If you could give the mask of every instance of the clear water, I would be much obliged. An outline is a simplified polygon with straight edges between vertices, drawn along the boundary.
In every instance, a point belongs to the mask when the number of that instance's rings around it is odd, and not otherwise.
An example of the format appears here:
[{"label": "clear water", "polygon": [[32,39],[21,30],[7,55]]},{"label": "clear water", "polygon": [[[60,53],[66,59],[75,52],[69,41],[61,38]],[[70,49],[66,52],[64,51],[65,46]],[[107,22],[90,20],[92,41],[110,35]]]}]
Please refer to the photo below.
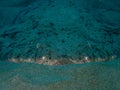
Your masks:
[{"label": "clear water", "polygon": [[[16,90],[63,90],[67,89],[72,90],[72,85],[75,90],[92,90],[118,90],[120,89],[119,85],[120,81],[117,80],[119,72],[120,40],[120,0],[0,0],[0,83],[1,81],[0,87],[4,90],[11,90],[14,86]],[[41,85],[41,87],[38,86]]]}]

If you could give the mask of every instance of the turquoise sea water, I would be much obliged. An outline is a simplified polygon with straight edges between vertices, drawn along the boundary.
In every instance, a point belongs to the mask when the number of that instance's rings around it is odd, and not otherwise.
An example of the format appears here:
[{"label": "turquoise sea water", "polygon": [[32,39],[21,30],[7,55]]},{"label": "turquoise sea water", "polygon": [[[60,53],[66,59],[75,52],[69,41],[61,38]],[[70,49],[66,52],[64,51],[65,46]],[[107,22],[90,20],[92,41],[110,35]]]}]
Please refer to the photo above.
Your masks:
[{"label": "turquoise sea water", "polygon": [[120,1],[118,0],[0,0],[0,90],[68,90],[66,89],[73,90],[120,90],[119,72],[120,66],[119,62],[120,54]]}]

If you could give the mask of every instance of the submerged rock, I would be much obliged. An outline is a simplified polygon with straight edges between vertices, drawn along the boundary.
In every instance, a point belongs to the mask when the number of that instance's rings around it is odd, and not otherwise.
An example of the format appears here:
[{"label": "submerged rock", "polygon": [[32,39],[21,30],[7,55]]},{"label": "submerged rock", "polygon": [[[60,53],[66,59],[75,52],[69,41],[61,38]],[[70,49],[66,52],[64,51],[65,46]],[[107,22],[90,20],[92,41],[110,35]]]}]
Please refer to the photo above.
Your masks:
[{"label": "submerged rock", "polygon": [[[46,2],[38,1],[29,5],[24,9],[17,14],[13,21],[14,25],[10,26],[7,26],[2,29],[1,28],[0,37],[0,42],[2,42],[2,46],[0,54],[2,60],[11,60],[14,58],[18,60],[28,60],[30,59],[34,61],[34,62],[43,57],[43,56],[47,56],[50,60],[57,60],[61,58],[77,60],[81,60],[85,58],[83,57],[87,57],[92,61],[100,60],[106,59],[104,60],[109,60],[110,57],[119,57],[120,55],[119,50],[120,50],[119,46],[120,44],[119,40],[120,36],[119,29],[119,19],[117,19],[119,15],[119,12],[112,10],[111,11],[106,9],[100,8],[93,9],[87,10],[84,5],[79,7],[77,3],[72,1],[73,0],[67,0],[63,2],[59,0],[53,1],[47,1]],[[112,19],[111,16],[116,17]],[[84,2],[82,0],[80,4]],[[17,61],[20,62],[22,61]]]}]

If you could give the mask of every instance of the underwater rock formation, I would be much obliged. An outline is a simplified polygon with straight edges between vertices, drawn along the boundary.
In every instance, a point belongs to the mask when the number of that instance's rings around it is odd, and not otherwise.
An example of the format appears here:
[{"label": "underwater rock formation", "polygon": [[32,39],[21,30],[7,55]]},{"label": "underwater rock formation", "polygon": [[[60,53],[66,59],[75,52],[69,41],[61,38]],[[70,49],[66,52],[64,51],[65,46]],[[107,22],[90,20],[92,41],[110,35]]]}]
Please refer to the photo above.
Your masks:
[{"label": "underwater rock formation", "polygon": [[[85,5],[79,7],[77,3],[71,0],[67,0],[63,2],[59,0],[49,0],[45,2],[41,1],[37,1],[28,5],[16,15],[12,23],[13,25],[7,26],[1,29],[0,35],[1,49],[0,47],[1,51],[0,54],[1,60],[12,60],[13,58],[19,60],[24,59],[22,60],[27,60],[31,59],[35,62],[36,61],[44,56],[45,56],[51,60],[69,59],[76,60],[82,60],[86,57],[88,57],[92,63],[92,61],[95,61],[101,59],[101,61],[108,60],[112,57],[117,58],[120,56],[120,46],[119,48],[120,43],[119,38],[120,40],[120,29],[119,25],[120,21],[119,17],[120,13],[116,11],[110,9],[96,7],[96,10],[92,9],[88,10]],[[80,4],[85,2],[81,0]],[[91,5],[94,3],[90,4]]]}]

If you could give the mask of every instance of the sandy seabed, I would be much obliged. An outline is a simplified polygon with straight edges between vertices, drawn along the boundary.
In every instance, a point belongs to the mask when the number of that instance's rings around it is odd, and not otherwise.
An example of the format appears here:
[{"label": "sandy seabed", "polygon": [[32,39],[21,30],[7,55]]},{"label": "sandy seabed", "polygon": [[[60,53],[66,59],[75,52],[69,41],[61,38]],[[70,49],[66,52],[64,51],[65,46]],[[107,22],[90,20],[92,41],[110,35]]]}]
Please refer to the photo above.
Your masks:
[{"label": "sandy seabed", "polygon": [[120,82],[119,78],[120,72],[120,60],[119,59],[115,60],[106,62],[97,62],[82,64],[75,64],[65,65],[61,66],[61,65],[56,66],[42,65],[26,63],[22,63],[18,64],[7,62],[0,62],[0,86],[1,90],[68,90],[66,89],[73,90],[119,90],[120,88]]}]

